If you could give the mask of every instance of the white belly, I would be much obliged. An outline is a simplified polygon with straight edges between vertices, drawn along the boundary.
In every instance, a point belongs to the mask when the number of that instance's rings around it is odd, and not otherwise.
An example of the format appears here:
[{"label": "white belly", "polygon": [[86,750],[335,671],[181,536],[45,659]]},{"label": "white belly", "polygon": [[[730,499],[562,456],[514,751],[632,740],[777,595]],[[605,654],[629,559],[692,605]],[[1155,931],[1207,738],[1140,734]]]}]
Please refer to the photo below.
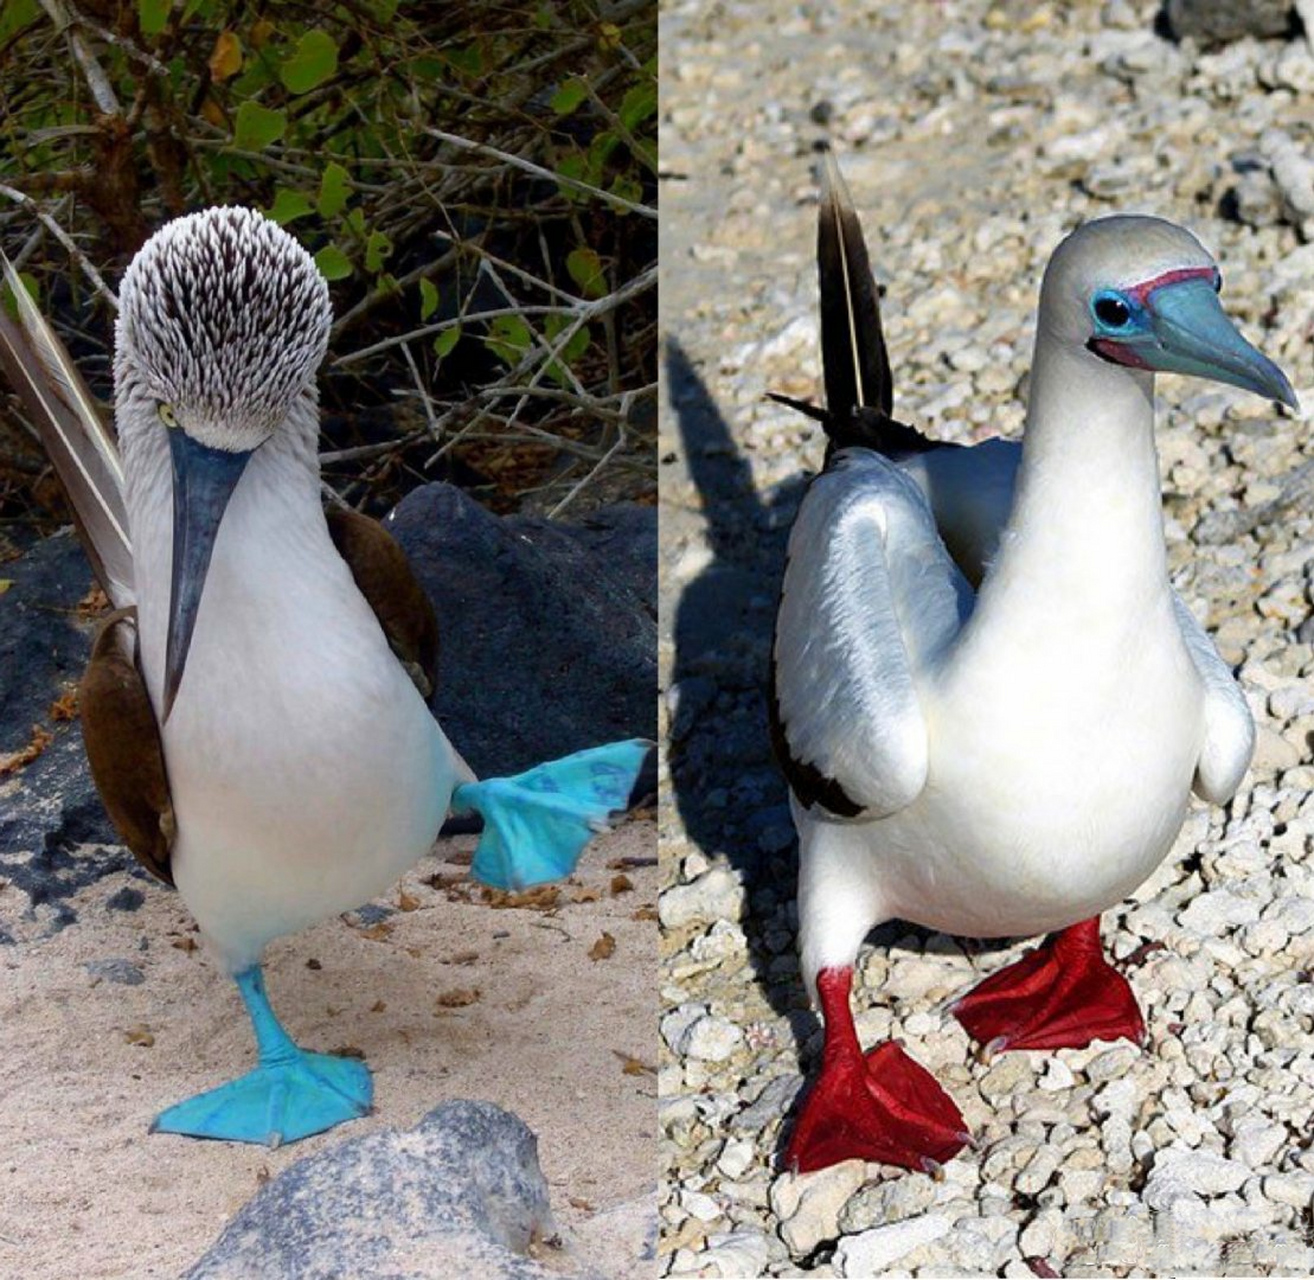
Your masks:
[{"label": "white belly", "polygon": [[[330,542],[312,487],[306,513],[290,519],[277,476],[269,480],[259,453],[238,485],[219,531],[179,692],[162,737],[178,829],[171,862],[178,889],[222,961],[235,971],[253,963],[270,940],[366,902],[425,854],[439,833],[455,778],[453,750],[391,650],[377,621]],[[142,668],[157,708],[160,702],[167,621],[169,510],[158,502],[140,509],[134,522]]]},{"label": "white belly", "polygon": [[1148,876],[1168,852],[1184,818],[1203,733],[1203,690],[1187,651],[1161,635],[1119,669],[1097,670],[1080,657],[1048,667],[1017,654],[994,666],[980,662],[948,667],[922,689],[931,746],[929,776],[924,792],[907,808],[880,820],[843,822],[794,810],[801,837],[800,895],[805,959],[815,965],[845,962],[841,954],[881,920],[898,917],[950,933],[982,937],[1038,934],[1064,927],[1114,906]]}]

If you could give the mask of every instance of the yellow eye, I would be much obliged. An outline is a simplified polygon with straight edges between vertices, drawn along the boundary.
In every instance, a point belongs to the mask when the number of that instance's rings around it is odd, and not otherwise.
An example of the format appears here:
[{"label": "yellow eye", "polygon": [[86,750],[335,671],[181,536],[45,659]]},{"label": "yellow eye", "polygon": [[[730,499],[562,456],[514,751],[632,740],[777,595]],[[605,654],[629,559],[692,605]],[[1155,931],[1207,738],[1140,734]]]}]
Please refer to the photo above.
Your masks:
[{"label": "yellow eye", "polygon": [[168,403],[160,402],[157,407],[158,415],[160,419],[167,428],[176,429],[179,425],[177,418],[171,406]]}]

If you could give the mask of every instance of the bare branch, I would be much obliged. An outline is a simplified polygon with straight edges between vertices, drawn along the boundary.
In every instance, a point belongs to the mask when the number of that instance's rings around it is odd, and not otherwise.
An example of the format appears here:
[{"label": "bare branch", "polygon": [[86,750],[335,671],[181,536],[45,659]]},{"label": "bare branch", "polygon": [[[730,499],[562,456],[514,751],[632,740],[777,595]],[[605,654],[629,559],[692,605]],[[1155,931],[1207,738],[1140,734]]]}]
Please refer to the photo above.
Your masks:
[{"label": "bare branch", "polygon": [[81,268],[92,283],[98,294],[106,300],[114,310],[118,309],[117,297],[108,287],[94,266],[72,239],[47,212],[26,194],[4,184],[0,184],[0,195],[19,204],[45,225]]},{"label": "bare branch", "polygon": [[584,192],[612,205],[654,220],[659,216],[656,209],[629,200],[571,177],[559,174],[525,159],[500,150],[490,145],[473,141],[431,127],[424,131],[442,141],[476,153],[490,156],[538,177],[544,178]]}]

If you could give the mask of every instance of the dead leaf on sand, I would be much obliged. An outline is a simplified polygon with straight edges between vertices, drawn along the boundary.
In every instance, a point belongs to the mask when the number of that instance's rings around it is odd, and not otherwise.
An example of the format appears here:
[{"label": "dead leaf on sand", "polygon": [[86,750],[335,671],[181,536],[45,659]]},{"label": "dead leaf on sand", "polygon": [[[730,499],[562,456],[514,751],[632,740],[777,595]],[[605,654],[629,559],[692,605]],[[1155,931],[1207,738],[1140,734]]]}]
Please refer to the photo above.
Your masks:
[{"label": "dead leaf on sand", "polygon": [[656,1076],[657,1070],[655,1066],[647,1064],[627,1053],[612,1049],[613,1054],[622,1062],[622,1070],[623,1074],[634,1076],[651,1075]]},{"label": "dead leaf on sand", "polygon": [[436,999],[436,1005],[439,1010],[467,1007],[479,1001],[482,995],[478,988],[469,988],[454,988],[439,994]]}]

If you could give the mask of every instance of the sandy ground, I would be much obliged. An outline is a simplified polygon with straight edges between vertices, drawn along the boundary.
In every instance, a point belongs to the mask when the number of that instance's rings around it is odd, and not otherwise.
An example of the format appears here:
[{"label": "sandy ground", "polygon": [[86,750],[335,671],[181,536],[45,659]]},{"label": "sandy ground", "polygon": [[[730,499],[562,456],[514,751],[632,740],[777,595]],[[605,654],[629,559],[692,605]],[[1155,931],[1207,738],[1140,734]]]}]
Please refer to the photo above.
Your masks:
[{"label": "sandy ground", "polygon": [[[553,906],[494,908],[472,896],[463,872],[473,838],[446,840],[381,903],[397,910],[373,925],[342,916],[272,945],[265,959],[270,997],[294,1037],[310,1049],[360,1049],[374,1072],[376,1111],[363,1120],[279,1150],[148,1134],[151,1118],[163,1107],[247,1070],[254,1060],[249,1028],[234,988],[198,947],[189,914],[176,894],[122,871],[97,882],[72,900],[80,921],[51,936],[16,888],[0,886],[0,916],[19,942],[0,951],[0,1276],[46,1277],[173,1276],[194,1262],[266,1178],[332,1143],[385,1126],[409,1127],[445,1098],[485,1099],[515,1111],[535,1130],[557,1220],[583,1261],[614,1277],[646,1276],[653,1266],[629,1256],[636,1243],[589,1224],[602,1211],[652,1195],[655,1167],[655,867],[617,862],[655,856],[655,827],[636,820],[594,843]],[[86,964],[116,958],[138,967],[145,981],[129,986],[92,974]],[[137,910],[116,909],[111,901],[127,887],[145,894]]]}]

